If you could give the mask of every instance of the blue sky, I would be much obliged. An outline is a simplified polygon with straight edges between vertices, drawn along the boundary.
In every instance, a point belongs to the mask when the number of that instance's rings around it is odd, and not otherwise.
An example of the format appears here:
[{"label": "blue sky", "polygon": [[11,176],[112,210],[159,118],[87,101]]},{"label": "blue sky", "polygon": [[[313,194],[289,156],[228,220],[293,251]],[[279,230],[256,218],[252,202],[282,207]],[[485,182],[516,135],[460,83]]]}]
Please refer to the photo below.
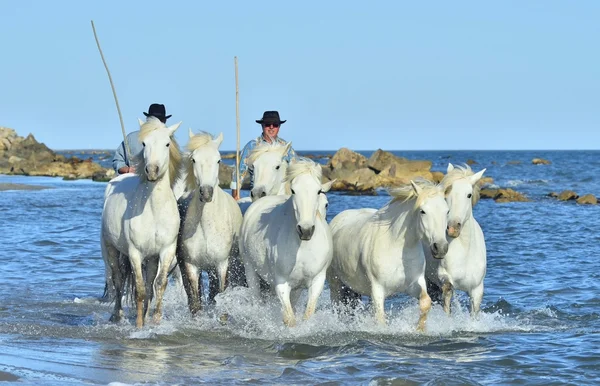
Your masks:
[{"label": "blue sky", "polygon": [[600,145],[600,116],[598,94],[600,87],[600,52],[598,48],[600,2],[520,1],[487,2],[313,1],[294,2],[274,1],[169,2],[147,1],[52,1],[0,0],[2,31],[0,35],[0,125],[14,128],[22,136],[30,132],[53,149],[82,148],[115,148],[123,138],[109,83],[94,41],[90,23],[93,18],[116,88],[128,133],[133,130],[151,102],[165,103],[172,123],[183,121],[176,138],[185,145],[188,128],[224,134],[223,150],[235,149],[235,90],[233,56],[239,58],[241,131],[242,145],[261,131],[256,121],[264,110],[278,109],[286,122],[279,135],[292,141],[295,149],[337,149],[344,146],[357,150],[383,148],[389,150],[470,149],[597,149]]}]

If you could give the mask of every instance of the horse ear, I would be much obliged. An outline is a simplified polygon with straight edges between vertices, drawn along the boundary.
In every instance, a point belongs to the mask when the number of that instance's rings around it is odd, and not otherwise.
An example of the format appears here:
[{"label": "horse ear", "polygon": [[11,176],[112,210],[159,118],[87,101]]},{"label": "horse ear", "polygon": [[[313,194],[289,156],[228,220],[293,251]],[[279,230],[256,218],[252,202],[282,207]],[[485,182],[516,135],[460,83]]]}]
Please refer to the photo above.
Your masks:
[{"label": "horse ear", "polygon": [[335,179],[330,181],[329,181],[323,184],[321,189],[323,193],[324,193],[328,192],[333,184],[337,179]]},{"label": "horse ear", "polygon": [[292,144],[291,140],[290,143],[289,141],[285,147],[283,155],[284,155],[284,156],[288,154],[290,149],[292,145]]},{"label": "horse ear", "polygon": [[217,145],[217,147],[220,147],[221,143],[222,145],[223,137],[223,133],[221,132],[214,141]]},{"label": "horse ear", "polygon": [[422,192],[422,188],[417,185],[412,179],[410,182],[414,191],[418,197]]},{"label": "horse ear", "polygon": [[193,132],[191,128],[189,128],[189,133],[188,131],[189,137],[189,138],[193,138],[194,136]]},{"label": "horse ear", "polygon": [[138,117],[138,121],[140,128],[144,123],[144,121],[139,118]]},{"label": "horse ear", "polygon": [[470,182],[473,186],[474,185],[481,179],[483,175],[486,170],[486,168],[485,168],[480,171],[469,177]]},{"label": "horse ear", "polygon": [[449,162],[447,169],[447,173],[450,173],[453,169],[454,171],[454,166],[450,163]]},{"label": "horse ear", "polygon": [[179,127],[180,126],[182,122],[181,121],[177,123],[168,127],[167,129],[169,130],[169,136],[172,136]]}]

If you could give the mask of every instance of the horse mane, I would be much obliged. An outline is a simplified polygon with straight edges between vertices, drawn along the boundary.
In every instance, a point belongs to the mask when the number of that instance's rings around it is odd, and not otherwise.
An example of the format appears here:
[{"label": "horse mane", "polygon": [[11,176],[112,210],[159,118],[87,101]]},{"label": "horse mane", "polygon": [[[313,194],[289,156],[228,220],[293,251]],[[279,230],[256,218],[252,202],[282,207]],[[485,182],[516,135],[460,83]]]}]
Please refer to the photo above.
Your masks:
[{"label": "horse mane", "polygon": [[314,178],[321,183],[322,174],[322,170],[321,165],[315,162],[310,159],[302,157],[297,157],[294,161],[290,163],[289,167],[287,168],[286,175],[283,181],[285,183],[290,183],[293,179],[302,174],[310,174]]},{"label": "horse mane", "polygon": [[185,185],[187,190],[192,191],[196,188],[196,182],[194,173],[193,168],[193,164],[191,160],[193,152],[211,143],[215,139],[211,134],[207,132],[202,131],[190,138],[187,147],[187,151],[185,159],[185,165],[184,165],[186,177]]},{"label": "horse mane", "polygon": [[426,199],[430,198],[442,193],[442,189],[441,185],[421,178],[419,178],[412,181],[422,189],[422,193],[417,196],[415,191],[411,184],[404,185],[394,188],[388,190],[388,192],[392,198],[390,205],[397,202],[404,203],[411,200],[415,200],[414,209],[418,208]]},{"label": "horse mane", "polygon": [[[440,183],[443,187],[446,196],[451,192],[453,183],[460,179],[467,178],[475,174],[472,170],[468,165],[464,164],[463,166],[454,166],[454,169],[445,175]],[[476,183],[473,187],[473,191],[471,199],[472,207],[476,205],[480,198],[480,185]]]},{"label": "horse mane", "polygon": [[[171,188],[173,188],[179,176],[181,170],[182,158],[181,152],[178,144],[174,136],[170,136],[169,157],[169,175]],[[150,116],[140,128],[139,141],[143,142],[148,135],[156,130],[167,127],[157,118]],[[136,173],[139,177],[145,180],[146,176],[144,171],[147,163],[142,155],[138,160],[136,167],[135,166]]]},{"label": "horse mane", "polygon": [[283,158],[284,154],[284,151],[287,144],[283,144],[276,142],[270,143],[264,142],[259,144],[251,150],[247,158],[248,165],[252,165],[260,156],[266,153],[275,152],[279,152]]}]

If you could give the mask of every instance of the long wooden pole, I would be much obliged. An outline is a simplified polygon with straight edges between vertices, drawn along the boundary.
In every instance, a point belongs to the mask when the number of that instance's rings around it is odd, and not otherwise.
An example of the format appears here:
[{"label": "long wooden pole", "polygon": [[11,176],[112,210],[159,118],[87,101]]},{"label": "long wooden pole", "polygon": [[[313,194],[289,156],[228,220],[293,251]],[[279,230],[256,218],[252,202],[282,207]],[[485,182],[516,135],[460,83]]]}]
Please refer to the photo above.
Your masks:
[{"label": "long wooden pole", "polygon": [[239,93],[238,70],[238,63],[237,56],[234,57],[235,71],[235,75],[236,97],[236,128],[237,134],[236,157],[236,186],[239,196],[241,192],[241,183],[239,174],[240,158],[240,125],[239,102]]},{"label": "long wooden pole", "polygon": [[125,147],[125,159],[129,159],[129,155],[131,154],[123,121],[122,115],[119,104],[115,89],[110,72],[104,57],[97,35],[95,27],[93,20],[92,19],[91,23],[96,43],[102,59],[105,68],[107,72],[112,91],[115,101],[120,121]]}]

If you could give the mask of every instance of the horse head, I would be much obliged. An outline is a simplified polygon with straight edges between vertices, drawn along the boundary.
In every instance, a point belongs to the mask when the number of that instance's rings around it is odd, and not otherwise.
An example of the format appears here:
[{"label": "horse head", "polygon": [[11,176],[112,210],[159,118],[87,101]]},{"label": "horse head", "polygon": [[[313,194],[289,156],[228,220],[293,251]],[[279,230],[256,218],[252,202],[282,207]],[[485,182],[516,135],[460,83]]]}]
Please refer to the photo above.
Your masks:
[{"label": "horse head", "polygon": [[447,173],[441,183],[444,188],[446,200],[450,209],[448,217],[448,223],[447,232],[448,236],[455,238],[459,236],[463,225],[472,215],[472,208],[479,198],[479,187],[478,183],[486,169],[482,170],[474,174],[468,166],[455,168],[451,163],[448,166]]},{"label": "horse head", "polygon": [[444,197],[443,191],[439,185],[419,185],[413,181],[410,182],[416,196],[416,205],[415,209],[418,214],[418,229],[422,239],[427,243],[433,256],[438,259],[442,259],[446,254],[448,250],[448,242],[446,238],[447,218],[449,210],[448,205]]},{"label": "horse head", "polygon": [[181,122],[168,127],[158,119],[150,117],[145,123],[141,124],[139,139],[143,144],[142,158],[137,168],[139,175],[144,175],[147,181],[154,182],[161,180],[164,175],[169,171],[171,179],[175,178],[180,158],[179,148],[173,137],[173,135],[180,125]]},{"label": "horse head", "polygon": [[221,132],[215,139],[208,133],[204,132],[194,135],[190,128],[189,133],[190,138],[187,149],[189,151],[188,166],[188,189],[191,191],[198,189],[198,197],[201,202],[212,202],[214,192],[219,184],[219,166],[221,162],[221,158],[219,148],[223,140],[223,135]]},{"label": "horse head", "polygon": [[[321,197],[331,186],[331,181],[325,184],[321,184],[321,179],[322,173],[320,165],[308,159],[293,161],[287,171],[286,177],[286,181],[290,183],[291,195],[291,199],[297,224],[296,229],[300,239],[306,241],[311,239],[315,230],[315,226],[317,215],[320,211],[320,207],[327,204],[322,201]],[[321,213],[322,217],[325,214]]]},{"label": "horse head", "polygon": [[282,182],[285,177],[288,164],[284,159],[291,146],[291,142],[286,145],[282,145],[277,143],[269,144],[261,144],[254,148],[248,157],[248,162],[253,174],[253,188],[251,191],[252,202],[260,198],[269,195],[277,195],[282,185]]}]

